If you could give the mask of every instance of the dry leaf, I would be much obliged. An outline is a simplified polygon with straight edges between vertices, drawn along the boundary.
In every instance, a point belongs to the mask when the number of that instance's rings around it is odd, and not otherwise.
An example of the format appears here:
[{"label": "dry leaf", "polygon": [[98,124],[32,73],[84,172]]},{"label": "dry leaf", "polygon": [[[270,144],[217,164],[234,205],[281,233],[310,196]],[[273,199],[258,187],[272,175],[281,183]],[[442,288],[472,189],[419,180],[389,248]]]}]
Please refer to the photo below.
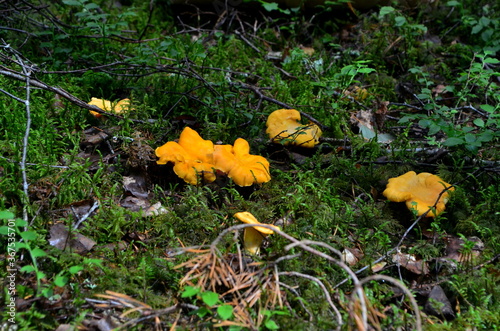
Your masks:
[{"label": "dry leaf", "polygon": [[379,143],[388,143],[395,139],[391,134],[386,133],[376,132],[375,125],[375,118],[372,112],[368,110],[361,110],[350,116],[350,120],[352,124],[356,125],[359,129],[362,136],[367,140],[372,139],[376,137]]},{"label": "dry leaf", "polygon": [[381,262],[377,263],[373,265],[372,264],[371,270],[375,273],[376,273],[382,270],[387,264],[386,262]]},{"label": "dry leaf", "polygon": [[311,56],[315,53],[315,52],[314,48],[311,47],[307,47],[300,45],[300,48],[306,55]]},{"label": "dry leaf", "polygon": [[351,266],[355,265],[358,261],[358,259],[350,250],[350,249],[345,248],[342,252],[342,261],[347,264]]},{"label": "dry leaf", "polygon": [[143,198],[136,197],[132,196],[125,197],[120,203],[121,206],[135,212],[143,210],[143,216],[146,217],[156,215],[164,214],[168,213],[168,209],[163,207],[160,202],[154,203],[156,204],[151,205],[149,201]]},{"label": "dry leaf", "polygon": [[399,252],[394,254],[392,260],[395,263],[412,272],[416,274],[423,274],[425,275],[429,273],[429,268],[427,263],[421,259],[417,259],[414,255]]},{"label": "dry leaf", "polygon": [[462,253],[464,244],[465,242],[463,238],[456,237],[449,235],[445,239],[447,243],[446,250],[446,255],[442,258],[455,260],[462,263],[466,262],[470,262],[476,258],[480,256],[480,255],[484,249],[484,244],[479,238],[474,236],[465,239],[475,243],[470,252],[466,254]]},{"label": "dry leaf", "polygon": [[143,176],[132,174],[133,175],[123,177],[123,187],[126,193],[136,197],[146,199],[150,193],[147,189],[147,184],[146,180]]},{"label": "dry leaf", "polygon": [[65,225],[61,223],[58,223],[53,225],[50,229],[50,237],[49,241],[50,245],[62,250],[69,248],[79,254],[84,254],[91,250],[96,243],[96,242],[89,238],[78,233],[70,233]]}]

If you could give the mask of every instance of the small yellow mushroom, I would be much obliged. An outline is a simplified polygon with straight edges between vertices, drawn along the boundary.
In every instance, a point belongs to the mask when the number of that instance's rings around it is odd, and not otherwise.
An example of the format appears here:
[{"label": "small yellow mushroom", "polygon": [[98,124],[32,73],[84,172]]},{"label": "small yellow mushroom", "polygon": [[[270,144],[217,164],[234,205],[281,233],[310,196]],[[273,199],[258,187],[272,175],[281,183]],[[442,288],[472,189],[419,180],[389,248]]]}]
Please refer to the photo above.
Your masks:
[{"label": "small yellow mushroom", "polygon": [[[274,231],[265,227],[255,226],[245,228],[244,233],[244,247],[246,251],[253,255],[258,255],[260,251],[260,247],[265,237],[269,235],[274,233]],[[235,214],[234,213],[234,217],[247,224],[263,225],[251,213],[247,212],[239,212]],[[265,224],[272,226],[276,230],[280,231],[280,228],[276,226],[269,224]]]},{"label": "small yellow mushroom", "polygon": [[[435,217],[445,210],[445,205],[449,198],[449,192],[453,191],[454,187],[447,183],[437,176],[429,173],[421,173],[417,175],[414,171],[410,171],[401,176],[389,179],[387,186],[383,193],[383,195],[393,202],[406,202],[408,209],[417,211],[417,216],[421,215],[435,205],[435,208],[430,211],[427,215],[430,217]],[[447,190],[443,192],[446,188]]]},{"label": "small yellow mushroom", "polygon": [[[113,105],[109,100],[94,98],[96,97],[92,97],[91,101],[87,104],[96,106],[105,111],[117,113],[118,114],[123,112],[129,109],[130,107],[130,100],[128,99],[123,99],[119,101],[115,104]],[[89,110],[91,114],[97,118],[103,117],[104,115],[95,111]]]},{"label": "small yellow mushroom", "polygon": [[316,125],[312,123],[305,125],[300,122],[301,120],[300,112],[294,109],[281,109],[275,111],[269,115],[266,125],[267,127],[266,132],[272,141],[276,143],[281,143],[285,145],[293,145],[303,147],[312,148],[319,143],[319,138],[321,137],[322,133],[321,129]]}]

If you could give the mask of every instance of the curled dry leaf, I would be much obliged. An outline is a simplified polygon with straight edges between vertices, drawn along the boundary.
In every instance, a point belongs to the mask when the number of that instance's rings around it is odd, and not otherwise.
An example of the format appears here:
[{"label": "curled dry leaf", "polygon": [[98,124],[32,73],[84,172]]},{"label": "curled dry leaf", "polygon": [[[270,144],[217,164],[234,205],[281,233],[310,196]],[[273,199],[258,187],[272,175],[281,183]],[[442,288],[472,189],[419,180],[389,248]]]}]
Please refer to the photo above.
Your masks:
[{"label": "curled dry leaf", "polygon": [[372,272],[376,273],[379,272],[384,269],[384,268],[387,264],[387,262],[381,262],[374,264],[371,268]]},{"label": "curled dry leaf", "polygon": [[145,177],[137,174],[131,174],[133,175],[123,177],[123,185],[124,191],[130,195],[121,200],[120,205],[123,207],[135,212],[142,211],[144,217],[169,213],[168,210],[162,206],[160,202],[153,204],[149,201],[149,191],[147,187],[147,182]]},{"label": "curled dry leaf", "polygon": [[84,254],[91,250],[96,243],[95,241],[81,234],[72,232],[72,234],[65,225],[61,223],[57,223],[52,225],[50,229],[50,235],[49,244],[61,250],[70,249],[79,254]]},{"label": "curled dry leaf", "polygon": [[[474,236],[465,239],[463,238],[455,237],[450,235],[445,238],[447,244],[446,247],[446,256],[443,257],[443,259],[451,259],[462,263],[471,261],[480,256],[480,255],[484,249],[484,244],[479,238]],[[464,253],[464,245],[466,240],[475,243],[470,251],[471,252]]]},{"label": "curled dry leaf", "polygon": [[364,139],[368,140],[376,138],[378,143],[389,143],[396,138],[390,134],[377,131],[375,122],[376,118],[372,112],[368,110],[360,110],[352,115],[350,119],[351,123],[359,128],[360,133]]},{"label": "curled dry leaf", "polygon": [[345,248],[342,252],[342,261],[351,266],[352,266],[359,262],[359,261],[364,255],[359,249],[353,248]]},{"label": "curled dry leaf", "polygon": [[133,196],[146,199],[148,197],[149,193],[147,189],[147,185],[146,180],[143,176],[136,175],[133,175],[129,176],[124,176],[123,179],[123,186],[125,191]]},{"label": "curled dry leaf", "polygon": [[415,255],[398,252],[392,256],[392,261],[397,264],[410,271],[416,274],[420,274],[427,275],[429,272],[429,268],[428,263],[421,259],[417,259]]},{"label": "curled dry leaf", "polygon": [[356,257],[349,249],[345,248],[342,252],[342,261],[347,264],[351,266],[355,265],[358,261],[358,260]]},{"label": "curled dry leaf", "polygon": [[149,201],[143,198],[131,196],[124,198],[120,203],[121,206],[135,212],[142,211],[144,217],[152,216],[157,215],[164,214],[168,213],[168,209],[162,206],[160,202],[158,202],[152,205]]}]

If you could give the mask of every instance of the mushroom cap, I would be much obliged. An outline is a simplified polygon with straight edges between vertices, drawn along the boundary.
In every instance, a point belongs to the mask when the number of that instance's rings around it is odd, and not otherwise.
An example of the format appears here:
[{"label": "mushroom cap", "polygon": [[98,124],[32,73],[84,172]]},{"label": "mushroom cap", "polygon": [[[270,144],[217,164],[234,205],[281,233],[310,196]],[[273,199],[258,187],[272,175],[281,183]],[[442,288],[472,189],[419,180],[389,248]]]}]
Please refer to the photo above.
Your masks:
[{"label": "mushroom cap", "polygon": [[192,158],[183,147],[178,144],[178,142],[170,141],[165,144],[155,149],[155,153],[159,160],[157,160],[157,164],[165,164],[169,162],[176,162],[179,160],[183,160]]},{"label": "mushroom cap", "polygon": [[158,158],[157,164],[165,164],[169,162],[175,163],[174,168],[174,172],[180,177],[190,184],[200,184],[200,174],[204,182],[211,182],[215,180],[215,170],[220,170],[226,173],[238,186],[249,186],[256,183],[263,183],[269,181],[271,178],[269,171],[269,163],[264,157],[249,154],[250,147],[247,141],[241,138],[235,141],[234,146],[228,145],[215,145],[210,141],[202,139],[197,132],[188,127],[186,127],[181,134],[178,142],[171,141],[157,148],[155,152]]},{"label": "mushroom cap", "polygon": [[[431,210],[428,214],[429,217],[435,217],[445,210],[445,205],[449,198],[449,192],[454,190],[454,188],[437,176],[429,173],[421,173],[417,175],[414,171],[410,171],[400,176],[389,179],[387,186],[383,193],[386,198],[394,202],[401,202],[405,201],[408,209],[417,211],[417,215],[420,216],[436,204],[435,210]],[[445,188],[449,189],[441,194]]]},{"label": "mushroom cap", "polygon": [[[90,102],[87,104],[92,105],[93,105],[98,107],[105,111],[112,111],[116,113],[121,113],[126,110],[130,108],[130,100],[128,99],[123,99],[119,101],[113,106],[113,104],[108,100],[92,97]],[[98,118],[104,116],[104,115],[94,111],[90,110],[90,113],[94,116]]]},{"label": "mushroom cap", "polygon": [[178,176],[186,182],[192,185],[197,185],[206,182],[213,182],[216,178],[215,171],[215,167],[213,164],[205,162],[196,158],[196,156],[191,155],[185,148],[178,143],[173,141],[170,141],[154,150],[158,158],[157,164],[165,164],[172,161],[174,165],[173,169],[177,176]]},{"label": "mushroom cap", "polygon": [[[244,223],[249,224],[257,224],[255,225],[262,224],[255,217],[254,215],[249,212],[239,212],[234,214],[234,218],[235,217]],[[252,228],[256,229],[259,233],[260,233],[266,236],[274,233],[274,231],[265,227],[262,227],[256,226]],[[274,228],[279,231],[281,229],[278,227],[270,224],[266,224],[266,225],[270,225]]]},{"label": "mushroom cap", "polygon": [[238,163],[236,158],[233,153],[233,145],[214,145],[214,151],[213,156],[214,164],[216,168],[228,174]]},{"label": "mushroom cap", "polygon": [[186,182],[192,185],[198,185],[204,182],[213,182],[216,178],[214,165],[202,162],[198,160],[188,159],[182,159],[176,161],[173,169],[177,176],[178,176]]},{"label": "mushroom cap", "polygon": [[285,145],[294,145],[303,147],[312,148],[319,143],[319,138],[321,137],[322,133],[321,129],[316,125],[312,123],[305,125],[301,124],[300,120],[301,120],[300,112],[294,109],[279,109],[270,114],[265,125],[267,126],[266,132],[272,141],[276,143],[281,143]]},{"label": "mushroom cap", "polygon": [[188,127],[187,127],[181,132],[178,143],[191,155],[196,159],[206,163],[213,163],[213,158],[214,146],[213,142],[209,140],[205,140],[194,130]]},{"label": "mushroom cap", "polygon": [[[220,153],[224,154],[224,158],[226,169],[230,169],[228,172],[228,177],[232,179],[236,185],[243,186],[247,186],[268,182],[271,178],[269,170],[270,165],[266,158],[256,155],[249,154],[250,147],[248,143],[245,139],[239,138],[234,142],[232,157],[229,153]],[[220,159],[216,164],[216,166],[222,163]]]},{"label": "mushroom cap", "polygon": [[[274,231],[270,229],[263,227],[256,226],[252,227],[245,228],[244,233],[244,246],[247,251],[251,254],[256,255],[259,253],[262,242],[266,236],[274,233]],[[247,224],[261,224],[251,213],[247,212],[239,212],[233,215],[241,221]],[[280,230],[280,228],[276,226],[269,224],[265,225],[270,225],[277,230]]]}]

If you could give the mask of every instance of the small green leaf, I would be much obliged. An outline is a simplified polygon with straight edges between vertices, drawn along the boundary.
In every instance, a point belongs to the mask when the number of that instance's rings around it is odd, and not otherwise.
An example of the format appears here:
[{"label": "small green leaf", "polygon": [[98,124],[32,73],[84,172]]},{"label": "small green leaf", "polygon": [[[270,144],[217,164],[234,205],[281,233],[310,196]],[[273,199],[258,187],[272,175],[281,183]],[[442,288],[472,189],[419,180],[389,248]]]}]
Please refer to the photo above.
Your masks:
[{"label": "small green leaf", "polygon": [[466,142],[470,144],[471,143],[475,142],[476,140],[476,136],[474,134],[468,133],[464,136]]},{"label": "small green leaf", "polygon": [[434,135],[440,131],[441,131],[441,127],[439,125],[432,123],[430,125],[428,134],[431,136]]},{"label": "small green leaf", "polygon": [[485,58],[483,62],[485,63],[492,64],[496,64],[500,63],[500,60],[496,59],[497,58],[493,58],[487,57],[489,58]]},{"label": "small green leaf", "polygon": [[35,271],[35,269],[33,265],[25,265],[27,266],[23,266],[20,270],[22,272],[29,273]]},{"label": "small green leaf", "polygon": [[84,267],[80,265],[75,265],[77,266],[73,266],[69,268],[69,271],[71,275],[73,275],[79,272],[84,269]]},{"label": "small green leaf", "polygon": [[211,313],[209,309],[205,307],[202,307],[196,311],[197,316],[201,318],[202,318],[208,314],[210,314]]},{"label": "small green leaf", "polygon": [[272,2],[270,3],[262,3],[263,8],[267,11],[269,11],[278,10],[279,8],[278,3]]},{"label": "small green leaf", "polygon": [[182,298],[192,297],[196,295],[200,292],[200,289],[196,287],[190,286],[186,286],[184,290],[181,295]]},{"label": "small green leaf", "polygon": [[63,0],[63,3],[70,6],[80,6],[83,4],[79,1],[73,0]]},{"label": "small green leaf", "polygon": [[376,71],[375,69],[371,68],[360,68],[359,70],[358,68],[358,73],[363,73],[361,74],[370,73]]},{"label": "small green leaf", "polygon": [[218,307],[217,308],[217,313],[222,320],[227,320],[231,318],[233,314],[233,306],[225,304]]},{"label": "small green leaf", "polygon": [[90,10],[94,9],[98,9],[100,8],[99,5],[98,5],[94,3],[89,3],[84,5],[85,9]]},{"label": "small green leaf", "polygon": [[13,231],[7,226],[0,226],[0,235],[6,235],[8,234]]},{"label": "small green leaf", "polygon": [[37,279],[41,279],[46,278],[46,274],[45,273],[41,271],[37,271],[36,274]]},{"label": "small green leaf", "polygon": [[39,248],[35,248],[30,252],[33,258],[35,258],[47,256],[47,253],[43,250]]},{"label": "small green leaf", "polygon": [[480,106],[481,109],[489,113],[494,113],[495,109],[495,107],[491,105],[485,104],[484,104]]},{"label": "small green leaf", "polygon": [[279,328],[279,327],[276,323],[275,321],[271,320],[267,320],[265,323],[265,327],[271,330],[278,330]]},{"label": "small green leaf", "polygon": [[478,136],[477,140],[480,142],[488,142],[492,140],[493,140],[494,136],[493,131],[489,130],[485,130],[485,131],[478,135]]},{"label": "small green leaf", "polygon": [[68,277],[61,275],[57,275],[54,280],[54,284],[59,287],[63,287],[68,283],[69,279]]},{"label": "small green leaf", "polygon": [[393,7],[389,6],[382,6],[379,13],[379,18],[381,18],[385,16],[390,13],[394,12],[396,10]]},{"label": "small green leaf", "polygon": [[24,231],[26,232],[21,232],[20,235],[24,240],[28,241],[36,239],[37,236],[35,232],[33,231]]},{"label": "small green leaf", "polygon": [[16,219],[15,223],[17,224],[14,224],[18,227],[22,227],[27,226],[28,223],[25,221],[21,219]]},{"label": "small green leaf", "polygon": [[471,32],[472,34],[476,34],[480,32],[482,30],[483,26],[479,24],[477,25],[476,25],[472,28]]},{"label": "small green leaf", "polygon": [[11,212],[7,211],[0,211],[0,219],[12,219],[16,216]]},{"label": "small green leaf", "polygon": [[401,16],[397,16],[396,18],[395,16],[395,25],[399,27],[404,25],[407,22],[405,17]]},{"label": "small green leaf", "polygon": [[444,145],[450,147],[459,145],[464,144],[464,140],[460,138],[455,137],[451,137],[447,139],[446,140],[443,144]]},{"label": "small green leaf", "polygon": [[207,291],[200,294],[202,300],[207,306],[211,307],[215,305],[219,300],[219,295],[216,293],[211,291]]}]

